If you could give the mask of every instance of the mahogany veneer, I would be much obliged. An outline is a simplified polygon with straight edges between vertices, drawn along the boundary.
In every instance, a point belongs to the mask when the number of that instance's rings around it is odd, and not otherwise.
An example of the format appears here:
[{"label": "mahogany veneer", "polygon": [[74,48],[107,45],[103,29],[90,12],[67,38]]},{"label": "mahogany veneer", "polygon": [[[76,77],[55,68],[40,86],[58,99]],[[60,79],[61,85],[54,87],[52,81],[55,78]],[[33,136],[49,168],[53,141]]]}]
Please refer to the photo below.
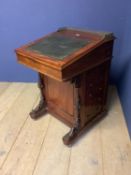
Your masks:
[{"label": "mahogany veneer", "polygon": [[104,117],[107,111],[106,107],[106,103],[108,86],[108,81],[109,71],[112,55],[114,37],[112,33],[94,32],[75,29],[69,28],[62,28],[55,32],[44,37],[19,48],[16,51],[18,62],[23,64],[37,71],[39,75],[39,87],[41,91],[41,99],[39,105],[30,113],[31,117],[35,119],[49,112],[72,128],[63,138],[64,143],[67,145],[72,144],[75,139],[80,135],[85,128],[89,128],[93,123],[97,122],[100,118]]}]

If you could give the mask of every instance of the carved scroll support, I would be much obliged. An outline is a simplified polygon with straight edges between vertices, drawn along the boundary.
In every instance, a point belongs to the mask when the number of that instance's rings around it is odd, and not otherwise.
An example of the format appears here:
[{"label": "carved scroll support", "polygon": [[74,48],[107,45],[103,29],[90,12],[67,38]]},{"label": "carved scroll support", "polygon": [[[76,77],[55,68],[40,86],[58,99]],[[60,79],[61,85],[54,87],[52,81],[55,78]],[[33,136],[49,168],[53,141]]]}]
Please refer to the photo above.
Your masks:
[{"label": "carved scroll support", "polygon": [[79,89],[80,87],[80,79],[79,77],[75,77],[72,81],[72,82],[74,86],[74,92],[75,92],[74,96],[75,100],[74,98],[75,105],[74,103],[75,118],[74,125],[67,134],[63,137],[63,141],[65,145],[69,145],[72,144],[72,143],[77,137],[80,131],[81,127],[80,111],[80,104],[81,106],[80,101]]},{"label": "carved scroll support", "polygon": [[35,109],[33,109],[30,113],[31,118],[36,119],[47,113],[47,107],[46,100],[44,94],[45,85],[44,84],[44,79],[43,81],[42,76],[39,72],[38,77],[39,75],[38,87],[40,90],[40,101],[38,105],[37,105]]}]

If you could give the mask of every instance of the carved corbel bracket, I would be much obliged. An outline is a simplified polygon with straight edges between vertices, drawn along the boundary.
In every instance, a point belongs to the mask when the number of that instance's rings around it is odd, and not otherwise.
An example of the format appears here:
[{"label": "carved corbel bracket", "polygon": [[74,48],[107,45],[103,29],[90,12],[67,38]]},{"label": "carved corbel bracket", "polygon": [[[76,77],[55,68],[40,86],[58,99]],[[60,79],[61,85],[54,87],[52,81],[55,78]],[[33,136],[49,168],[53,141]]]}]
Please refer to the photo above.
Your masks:
[{"label": "carved corbel bracket", "polygon": [[75,118],[74,125],[67,134],[63,137],[63,141],[65,145],[70,145],[75,139],[78,135],[80,131],[81,127],[80,111],[80,104],[81,106],[80,101],[79,89],[80,87],[80,78],[79,76],[74,78],[73,77],[72,81],[74,88],[74,100],[75,102],[74,107],[75,115],[74,113],[75,117],[74,115]]},{"label": "carved corbel bracket", "polygon": [[45,84],[44,86],[44,81],[40,73],[38,75],[39,79],[38,83],[38,87],[40,90],[40,101],[38,105],[37,105],[35,109],[33,109],[30,113],[31,118],[36,119],[47,113],[47,107],[46,100],[44,94]]}]

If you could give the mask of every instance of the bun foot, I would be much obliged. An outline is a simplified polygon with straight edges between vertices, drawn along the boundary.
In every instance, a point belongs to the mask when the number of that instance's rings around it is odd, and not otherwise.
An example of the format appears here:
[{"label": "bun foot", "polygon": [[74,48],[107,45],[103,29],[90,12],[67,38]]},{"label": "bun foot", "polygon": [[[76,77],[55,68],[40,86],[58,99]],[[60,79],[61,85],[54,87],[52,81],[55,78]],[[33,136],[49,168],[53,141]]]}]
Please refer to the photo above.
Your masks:
[{"label": "bun foot", "polygon": [[30,117],[33,119],[37,119],[46,114],[47,112],[47,110],[43,108],[44,109],[42,109],[38,111],[32,110],[30,113]]},{"label": "bun foot", "polygon": [[30,112],[30,115],[32,119],[37,119],[46,114],[47,113],[47,109],[46,105],[42,99],[41,100],[37,107]]},{"label": "bun foot", "polygon": [[80,131],[78,130],[80,129],[75,128],[71,128],[71,129],[63,138],[63,143],[66,145],[71,145],[75,140],[78,136]]}]

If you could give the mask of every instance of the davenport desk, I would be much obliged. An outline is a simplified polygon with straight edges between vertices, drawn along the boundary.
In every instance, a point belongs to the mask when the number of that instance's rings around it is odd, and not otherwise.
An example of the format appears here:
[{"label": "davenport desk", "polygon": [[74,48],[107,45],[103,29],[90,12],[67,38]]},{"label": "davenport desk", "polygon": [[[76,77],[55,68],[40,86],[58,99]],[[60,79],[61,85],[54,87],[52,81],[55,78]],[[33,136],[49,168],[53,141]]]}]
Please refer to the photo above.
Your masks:
[{"label": "davenport desk", "polygon": [[68,145],[72,143],[85,129],[89,127],[96,122],[101,118],[106,115],[106,104],[108,85],[109,68],[111,62],[114,37],[112,33],[96,32],[86,31],[77,29],[67,28],[61,28],[55,32],[19,48],[16,51],[18,62],[23,64],[37,71],[39,75],[39,86],[41,93],[41,99],[38,105],[29,115],[34,119],[35,119],[47,113],[48,112],[62,121],[72,128],[70,130],[63,138],[64,144]]}]

